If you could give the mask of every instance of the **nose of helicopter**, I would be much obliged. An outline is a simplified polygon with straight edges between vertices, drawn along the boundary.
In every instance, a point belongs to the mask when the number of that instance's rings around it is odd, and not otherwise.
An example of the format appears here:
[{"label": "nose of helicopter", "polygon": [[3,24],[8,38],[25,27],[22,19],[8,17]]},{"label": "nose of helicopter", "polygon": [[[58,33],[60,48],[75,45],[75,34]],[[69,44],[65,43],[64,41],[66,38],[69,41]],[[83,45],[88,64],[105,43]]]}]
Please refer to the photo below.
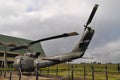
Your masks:
[{"label": "nose of helicopter", "polygon": [[14,61],[13,66],[14,69],[20,71],[18,70],[25,71],[34,71],[35,68],[33,64],[34,64],[34,58],[33,58],[26,56],[17,56]]},{"label": "nose of helicopter", "polygon": [[21,56],[17,56],[14,61],[13,66],[15,70],[18,70],[20,68],[20,64]]}]

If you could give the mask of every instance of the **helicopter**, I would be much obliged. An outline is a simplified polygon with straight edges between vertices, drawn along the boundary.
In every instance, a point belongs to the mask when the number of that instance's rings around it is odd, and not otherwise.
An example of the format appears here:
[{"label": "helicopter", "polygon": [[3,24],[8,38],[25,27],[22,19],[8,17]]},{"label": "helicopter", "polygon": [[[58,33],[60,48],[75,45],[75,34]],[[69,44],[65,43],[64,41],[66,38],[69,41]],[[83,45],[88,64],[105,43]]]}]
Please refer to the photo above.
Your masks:
[{"label": "helicopter", "polygon": [[[75,59],[82,58],[89,45],[89,44],[91,41],[95,32],[94,28],[93,30],[91,26],[90,28],[89,25],[91,22],[94,16],[99,5],[97,4],[95,4],[90,15],[88,20],[84,26],[84,31],[82,36],[78,43],[72,51],[67,53],[56,56],[50,57],[39,57],[40,53],[36,52],[37,53],[30,53],[32,52],[26,53],[23,55],[16,56],[14,61],[13,66],[16,70],[24,71],[28,72],[33,71],[37,68],[35,67],[42,68],[58,64],[63,63],[74,60]],[[21,49],[26,48],[29,50],[29,47],[36,43],[49,40],[54,39],[65,37],[68,37],[78,35],[78,33],[76,32],[72,32],[70,33],[63,33],[65,34],[55,36],[42,39],[31,42],[25,45],[23,45],[11,48],[10,50],[13,51]]]}]

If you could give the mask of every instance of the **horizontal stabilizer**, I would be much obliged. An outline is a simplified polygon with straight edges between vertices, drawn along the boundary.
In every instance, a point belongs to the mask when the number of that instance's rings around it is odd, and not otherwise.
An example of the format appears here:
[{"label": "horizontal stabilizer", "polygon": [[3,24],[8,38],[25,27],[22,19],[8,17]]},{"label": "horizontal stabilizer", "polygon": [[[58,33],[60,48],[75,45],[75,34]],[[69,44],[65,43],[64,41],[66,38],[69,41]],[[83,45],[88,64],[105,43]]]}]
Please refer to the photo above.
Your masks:
[{"label": "horizontal stabilizer", "polygon": [[93,57],[82,57],[82,59],[93,59]]},{"label": "horizontal stabilizer", "polygon": [[59,60],[55,59],[44,58],[41,60],[47,60],[57,62],[61,62]]}]

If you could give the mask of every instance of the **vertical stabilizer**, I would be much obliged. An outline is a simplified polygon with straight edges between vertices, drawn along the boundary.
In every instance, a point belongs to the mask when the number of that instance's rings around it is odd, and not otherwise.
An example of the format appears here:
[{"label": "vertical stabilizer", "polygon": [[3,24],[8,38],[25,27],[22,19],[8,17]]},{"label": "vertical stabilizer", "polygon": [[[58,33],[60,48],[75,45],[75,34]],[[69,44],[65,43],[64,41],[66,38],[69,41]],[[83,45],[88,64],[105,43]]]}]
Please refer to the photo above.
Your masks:
[{"label": "vertical stabilizer", "polygon": [[90,43],[95,31],[94,30],[90,28],[91,29],[87,29],[87,32],[86,30],[78,44],[76,46],[73,50],[72,52],[74,53],[78,52],[82,52],[85,53],[85,52],[88,47],[89,43]]}]

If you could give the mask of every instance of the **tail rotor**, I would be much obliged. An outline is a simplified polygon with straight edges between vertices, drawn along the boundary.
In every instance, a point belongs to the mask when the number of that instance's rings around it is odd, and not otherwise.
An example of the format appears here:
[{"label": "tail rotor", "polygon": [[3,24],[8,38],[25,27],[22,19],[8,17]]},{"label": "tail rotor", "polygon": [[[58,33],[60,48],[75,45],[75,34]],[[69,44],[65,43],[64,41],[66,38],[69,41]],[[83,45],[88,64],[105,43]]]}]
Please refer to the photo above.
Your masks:
[{"label": "tail rotor", "polygon": [[88,19],[88,20],[84,26],[85,27],[84,31],[86,31],[87,28],[88,30],[92,28],[88,27],[92,20],[94,16],[99,5],[97,4],[95,4],[91,13]]}]

